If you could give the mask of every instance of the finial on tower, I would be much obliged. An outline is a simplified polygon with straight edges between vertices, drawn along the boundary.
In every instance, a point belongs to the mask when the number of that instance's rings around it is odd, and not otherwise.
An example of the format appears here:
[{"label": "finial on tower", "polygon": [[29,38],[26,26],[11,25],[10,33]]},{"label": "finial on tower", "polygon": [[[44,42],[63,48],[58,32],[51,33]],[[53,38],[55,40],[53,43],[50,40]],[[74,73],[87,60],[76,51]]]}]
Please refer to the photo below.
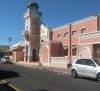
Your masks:
[{"label": "finial on tower", "polygon": [[39,7],[38,2],[37,4],[35,0],[32,0],[28,3],[27,8],[34,8],[38,9]]}]

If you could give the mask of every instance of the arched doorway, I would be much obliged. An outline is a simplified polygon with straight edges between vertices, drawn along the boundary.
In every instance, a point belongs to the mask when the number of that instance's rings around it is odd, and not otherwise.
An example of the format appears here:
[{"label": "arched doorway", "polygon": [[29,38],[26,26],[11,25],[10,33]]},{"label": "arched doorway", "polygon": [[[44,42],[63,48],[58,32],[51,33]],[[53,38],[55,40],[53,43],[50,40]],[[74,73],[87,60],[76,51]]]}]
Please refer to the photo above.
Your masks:
[{"label": "arched doorway", "polygon": [[32,61],[36,61],[36,49],[33,49],[32,54]]},{"label": "arched doorway", "polygon": [[79,58],[92,58],[92,54],[90,48],[87,46],[83,46],[80,50],[79,54]]}]

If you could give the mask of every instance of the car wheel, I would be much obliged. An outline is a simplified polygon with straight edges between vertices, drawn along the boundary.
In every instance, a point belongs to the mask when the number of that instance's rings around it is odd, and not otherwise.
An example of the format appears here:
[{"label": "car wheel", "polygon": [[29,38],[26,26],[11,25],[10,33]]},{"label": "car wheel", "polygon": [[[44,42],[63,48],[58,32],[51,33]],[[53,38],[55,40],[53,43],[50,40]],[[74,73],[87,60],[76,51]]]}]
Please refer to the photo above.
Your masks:
[{"label": "car wheel", "polygon": [[73,78],[77,78],[78,74],[77,76],[77,72],[74,68],[71,72],[71,74]]},{"label": "car wheel", "polygon": [[100,84],[100,73],[98,73],[97,76],[97,80]]}]

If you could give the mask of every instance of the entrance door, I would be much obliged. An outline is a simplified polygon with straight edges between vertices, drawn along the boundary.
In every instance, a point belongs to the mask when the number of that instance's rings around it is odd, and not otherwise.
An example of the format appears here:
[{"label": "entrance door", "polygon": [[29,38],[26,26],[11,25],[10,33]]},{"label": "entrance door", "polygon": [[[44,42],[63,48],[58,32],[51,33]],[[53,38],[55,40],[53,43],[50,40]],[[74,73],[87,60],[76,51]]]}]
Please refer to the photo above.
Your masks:
[{"label": "entrance door", "polygon": [[100,44],[97,44],[93,45],[93,55],[95,59],[100,60]]},{"label": "entrance door", "polygon": [[33,56],[32,54],[32,60],[35,61],[36,61],[36,49],[33,49],[33,54],[32,52]]}]

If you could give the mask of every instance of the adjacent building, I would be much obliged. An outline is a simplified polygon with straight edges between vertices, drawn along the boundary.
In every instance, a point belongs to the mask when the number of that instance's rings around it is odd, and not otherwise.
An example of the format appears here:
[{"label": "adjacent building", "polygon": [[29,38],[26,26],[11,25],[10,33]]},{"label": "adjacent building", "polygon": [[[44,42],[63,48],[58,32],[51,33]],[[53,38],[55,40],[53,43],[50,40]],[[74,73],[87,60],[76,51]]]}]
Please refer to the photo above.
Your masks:
[{"label": "adjacent building", "polygon": [[9,50],[9,46],[0,45],[0,58],[4,57],[4,56],[8,55]]},{"label": "adjacent building", "polygon": [[80,58],[94,58],[100,60],[100,15],[93,16],[68,24],[52,29],[49,28],[42,23],[41,18],[42,14],[39,10],[39,6],[38,4],[34,2],[30,2],[27,6],[27,10],[24,15],[25,24],[25,28],[23,32],[22,33],[24,40],[10,47],[10,52],[12,52],[12,54],[10,55],[12,59],[12,61],[17,62],[23,61],[24,62],[36,62],[44,66],[55,67],[66,68],[72,64],[75,59]]}]

